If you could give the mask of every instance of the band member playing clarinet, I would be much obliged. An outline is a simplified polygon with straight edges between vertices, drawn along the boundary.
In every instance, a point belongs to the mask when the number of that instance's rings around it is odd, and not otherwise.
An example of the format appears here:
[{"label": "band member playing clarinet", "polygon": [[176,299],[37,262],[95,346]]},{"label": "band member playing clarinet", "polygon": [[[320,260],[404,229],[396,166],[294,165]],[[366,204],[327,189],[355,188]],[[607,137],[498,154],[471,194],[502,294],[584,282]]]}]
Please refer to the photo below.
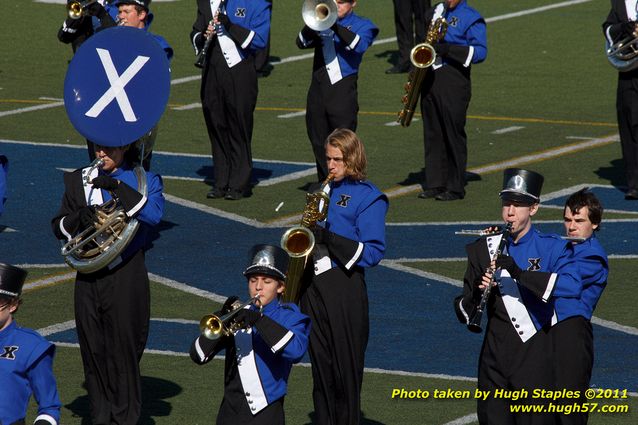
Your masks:
[{"label": "band member playing clarinet", "polygon": [[190,349],[191,360],[201,365],[209,362],[219,352],[225,349],[224,395],[216,421],[216,425],[281,425],[285,424],[283,404],[287,388],[287,380],[293,364],[299,362],[307,350],[311,319],[301,313],[295,304],[281,302],[280,296],[284,292],[289,256],[283,249],[272,245],[256,245],[251,250],[248,265],[243,274],[246,276],[250,298],[259,300],[244,308],[232,306],[239,298],[231,296],[224,304],[221,311],[214,313],[218,318],[232,312],[234,308],[242,308],[225,326],[231,327],[229,334],[212,339],[203,333],[194,340]]},{"label": "band member playing clarinet", "polygon": [[95,145],[95,156],[104,161],[101,168],[91,167],[64,174],[65,190],[59,212],[52,220],[53,232],[58,239],[66,241],[77,235],[85,229],[97,226],[96,207],[115,197],[128,217],[136,218],[140,225],[130,242],[111,263],[92,273],[77,272],[74,297],[75,320],[84,370],[85,382],[89,397],[91,421],[95,424],[136,424],[141,414],[141,382],[139,365],[147,340],[150,316],[150,289],[144,254],[150,245],[152,228],[159,223],[163,213],[164,201],[161,176],[146,171],[147,192],[145,196],[137,191],[139,181],[134,170],[134,160],[127,155],[130,146],[112,147]]},{"label": "band member playing clarinet", "polygon": [[202,75],[200,95],[214,162],[214,186],[207,194],[207,198],[216,199],[238,200],[249,194],[251,189],[252,163],[251,143],[253,128],[253,114],[256,106],[258,91],[257,72],[255,68],[255,52],[266,47],[270,30],[271,3],[264,0],[197,0],[197,14],[190,37],[197,54],[204,48],[205,61],[202,65]]},{"label": "band member playing clarinet", "polygon": [[[492,261],[492,256],[500,241],[500,236],[482,238],[467,246],[468,264],[464,279],[463,294],[454,300],[455,311],[461,323],[467,324],[471,321],[484,289],[492,282],[491,297],[488,301],[486,331],[479,361],[478,389],[490,392],[486,400],[478,399],[478,416],[480,424],[554,424],[553,414],[513,414],[510,409],[510,404],[542,404],[543,400],[531,397],[534,389],[554,390],[552,343],[548,328],[555,322],[554,300],[558,297],[570,297],[580,293],[581,284],[570,243],[555,235],[543,234],[533,227],[532,218],[538,211],[543,177],[536,172],[520,169],[505,169],[503,189],[500,193],[502,204],[502,221],[511,224],[511,232],[503,253]],[[493,395],[496,389],[528,391],[525,398],[515,401]]]}]

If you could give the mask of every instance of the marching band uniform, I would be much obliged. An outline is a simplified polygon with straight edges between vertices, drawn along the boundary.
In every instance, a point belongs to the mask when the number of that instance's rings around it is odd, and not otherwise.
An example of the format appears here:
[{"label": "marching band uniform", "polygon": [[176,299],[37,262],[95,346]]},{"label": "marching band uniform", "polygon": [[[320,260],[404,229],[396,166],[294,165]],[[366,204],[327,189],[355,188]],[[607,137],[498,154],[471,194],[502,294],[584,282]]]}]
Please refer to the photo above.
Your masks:
[{"label": "marching band uniform", "polygon": [[239,199],[250,191],[252,164],[251,142],[253,129],[253,115],[256,104],[258,92],[257,74],[255,68],[255,51],[265,48],[270,30],[271,4],[265,0],[197,0],[197,15],[190,37],[197,54],[205,47],[205,32],[215,13],[211,10],[219,11],[219,24],[206,53],[206,62],[203,67],[200,95],[202,102],[204,116],[212,149],[215,182],[214,187],[206,196],[213,198]]},{"label": "marching band uniform", "polygon": [[394,19],[396,34],[399,51],[399,57],[396,65],[385,71],[387,74],[391,74],[408,72],[411,66],[411,50],[416,44],[421,43],[425,40],[426,32],[425,13],[430,7],[430,0],[393,0],[394,8]]},{"label": "marching band uniform", "polygon": [[8,169],[9,165],[7,157],[3,155],[0,155],[0,217],[4,210],[4,204],[6,200],[7,196],[7,183]]},{"label": "marching band uniform", "polygon": [[[250,312],[240,311],[235,318],[242,325],[246,323],[242,317],[256,316],[254,323],[234,331],[231,335],[212,340],[201,335],[193,341],[190,350],[191,360],[200,365],[210,362],[218,352],[225,349],[224,397],[217,418],[217,425],[284,425],[283,401],[287,391],[287,381],[293,364],[299,362],[307,350],[310,321],[308,317],[300,312],[295,304],[281,302],[278,297],[262,306],[260,314],[254,305],[245,308]],[[266,245],[256,245],[250,257],[254,259],[244,273],[248,278],[252,273],[272,276],[283,283],[288,265],[288,255],[282,248]],[[238,297],[230,297],[224,305],[223,310],[214,314],[219,317],[232,311],[232,303]]]},{"label": "marching band uniform", "polygon": [[432,22],[443,16],[448,23],[446,34],[442,41],[433,45],[438,55],[435,62],[427,73],[422,87],[421,106],[423,121],[425,165],[425,191],[420,194],[419,198],[435,198],[439,200],[449,200],[462,199],[465,195],[465,176],[467,161],[467,138],[465,130],[466,116],[471,97],[471,65],[483,62],[487,54],[486,23],[479,13],[467,4],[466,0],[462,0],[453,8],[445,9],[443,3],[438,4],[427,12],[427,22]]},{"label": "marching band uniform", "polygon": [[[638,96],[638,89],[635,85],[638,81],[638,68],[625,72],[618,72],[618,78],[616,107],[623,159],[625,163],[625,172],[628,190],[624,198],[633,200],[638,199],[638,134],[634,130],[638,123],[638,108],[635,104],[635,100]],[[638,21],[637,0],[611,0],[611,9],[607,18],[602,26],[606,41],[610,45],[632,35]]]},{"label": "marching band uniform", "polygon": [[[483,391],[490,391],[490,398],[478,400],[478,416],[480,424],[553,424],[552,414],[513,414],[510,410],[511,401],[502,397],[494,397],[494,389],[513,390],[526,389],[531,397],[533,389],[554,389],[552,341],[548,329],[558,321],[553,301],[557,297],[576,297],[580,293],[581,285],[570,244],[558,236],[540,233],[533,226],[515,242],[510,238],[507,244],[507,255],[512,258],[521,273],[515,279],[504,267],[496,271],[495,280],[499,285],[492,288],[492,295],[487,306],[487,324],[479,361],[478,388]],[[480,301],[482,293],[477,284],[485,273],[500,242],[501,234],[480,239],[466,247],[468,264],[464,279],[463,294],[455,299],[454,306],[460,323],[468,324]],[[542,181],[535,183],[525,170],[509,169],[505,173],[505,184],[501,196],[506,200],[518,196],[532,197],[536,203],[539,199]],[[513,185],[517,177],[519,182],[527,178],[527,188]],[[536,405],[544,400],[533,399]]]},{"label": "marching band uniform", "polygon": [[324,144],[327,137],[335,128],[347,128],[355,131],[357,126],[358,102],[357,84],[359,67],[364,53],[371,46],[379,31],[372,22],[352,12],[337,20],[331,28],[317,32],[306,26],[301,30],[296,40],[297,46],[301,49],[314,48],[313,72],[310,86],[307,94],[306,119],[307,133],[311,143],[316,161],[318,180],[323,182],[328,174],[325,157]]},{"label": "marching band uniform", "polygon": [[[129,244],[112,263],[93,273],[77,273],[74,300],[76,325],[84,369],[87,390],[89,395],[93,424],[136,424],[141,412],[141,387],[139,364],[147,341],[150,316],[150,292],[148,276],[144,261],[145,251],[149,246],[152,236],[149,232],[160,222],[163,212],[164,202],[161,177],[151,172],[146,172],[147,184],[147,196],[137,192],[138,183],[132,166],[126,162],[108,175],[120,182],[114,190],[128,216],[136,218],[140,223],[137,232]],[[99,205],[111,199],[110,193],[103,189],[96,189],[92,183],[84,183],[84,176],[90,171],[88,167],[64,175],[65,191],[59,213],[51,220],[54,233],[59,240],[69,240],[84,229],[82,210],[90,205]],[[106,175],[103,170],[93,169],[89,180]]]},{"label": "marching band uniform", "polygon": [[367,180],[361,181],[346,178],[331,184],[329,210],[323,228],[315,229],[314,272],[310,285],[301,298],[302,311],[311,317],[313,325],[310,337],[309,351],[312,363],[313,383],[313,397],[315,412],[314,424],[360,424],[360,398],[363,375],[365,352],[367,346],[369,331],[368,298],[363,269],[375,266],[382,260],[385,250],[385,217],[388,207],[388,199],[377,187]]},{"label": "marching band uniform", "polygon": [[[0,386],[3,390],[3,394],[0,398],[0,424],[24,424],[30,397],[33,395],[38,405],[38,414],[34,422],[35,425],[55,425],[59,423],[61,406],[52,367],[55,350],[55,345],[49,342],[33,330],[20,327],[13,318],[2,317],[0,325]],[[0,264],[0,300],[3,305],[9,300],[14,300],[20,296],[27,272],[14,266]]]},{"label": "marching band uniform", "polygon": [[[554,307],[558,322],[550,330],[550,334],[553,340],[554,353],[555,390],[564,390],[580,391],[581,397],[580,401],[585,403],[584,393],[589,387],[593,367],[594,353],[593,333],[590,319],[606,285],[609,268],[607,255],[594,234],[586,240],[573,245],[574,256],[579,273],[582,287],[581,295],[576,297],[559,297],[554,299]],[[587,424],[588,413],[574,412],[568,415],[561,414],[557,416],[561,424]],[[562,400],[563,403],[570,404],[574,402],[574,398]]]}]

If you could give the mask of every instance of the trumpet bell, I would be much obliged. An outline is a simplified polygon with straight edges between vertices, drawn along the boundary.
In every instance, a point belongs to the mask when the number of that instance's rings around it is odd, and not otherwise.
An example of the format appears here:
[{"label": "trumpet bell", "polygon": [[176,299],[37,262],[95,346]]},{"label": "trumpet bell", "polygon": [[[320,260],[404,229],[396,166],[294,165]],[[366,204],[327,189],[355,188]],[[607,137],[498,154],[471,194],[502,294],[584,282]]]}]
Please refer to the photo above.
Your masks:
[{"label": "trumpet bell", "polygon": [[338,15],[338,8],[335,0],[305,0],[302,6],[302,18],[305,24],[310,28],[316,31],[322,31],[328,29],[337,21]]},{"label": "trumpet bell", "polygon": [[73,1],[67,4],[67,11],[69,18],[74,19],[79,19],[86,14],[86,8],[93,3],[94,3],[98,0],[86,0],[82,1]]},{"label": "trumpet bell", "polygon": [[217,339],[223,335],[223,331],[224,327],[222,322],[218,316],[212,314],[203,316],[200,322],[200,330],[203,336],[208,339],[213,340]]}]

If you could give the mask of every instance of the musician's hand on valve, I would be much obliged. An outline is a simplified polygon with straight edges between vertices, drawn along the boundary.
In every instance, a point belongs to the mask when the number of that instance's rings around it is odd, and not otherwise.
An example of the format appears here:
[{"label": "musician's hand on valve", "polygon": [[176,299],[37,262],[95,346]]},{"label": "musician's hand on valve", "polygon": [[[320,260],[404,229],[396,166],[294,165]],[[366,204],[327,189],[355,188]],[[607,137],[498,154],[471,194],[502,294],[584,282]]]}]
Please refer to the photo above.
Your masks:
[{"label": "musician's hand on valve", "polygon": [[319,226],[314,226],[311,230],[315,238],[315,243],[319,244],[328,245],[332,238],[333,233],[323,227]]},{"label": "musician's hand on valve", "polygon": [[522,272],[522,269],[517,265],[515,261],[511,256],[503,255],[499,255],[496,260],[495,266],[499,268],[507,270],[511,277],[515,279],[519,279]]},{"label": "musician's hand on valve", "polygon": [[245,308],[236,314],[235,319],[238,324],[243,328],[249,328],[253,327],[262,316],[260,312]]},{"label": "musician's hand on valve", "polygon": [[622,24],[622,34],[625,36],[630,36],[635,35],[637,28],[637,22],[635,21],[629,21]]},{"label": "musician's hand on valve", "polygon": [[80,223],[82,229],[88,228],[94,224],[96,220],[95,209],[93,205],[84,207],[78,211],[78,219]]},{"label": "musician's hand on valve", "polygon": [[233,304],[239,300],[239,296],[230,296],[224,303],[221,310],[221,314],[224,315],[233,311]]},{"label": "musician's hand on valve", "polygon": [[437,55],[444,57],[448,55],[449,53],[450,48],[450,44],[448,43],[437,43],[433,46]]},{"label": "musician's hand on valve", "polygon": [[90,182],[94,188],[98,188],[110,191],[117,189],[119,184],[119,181],[109,176],[102,175],[95,178]]}]

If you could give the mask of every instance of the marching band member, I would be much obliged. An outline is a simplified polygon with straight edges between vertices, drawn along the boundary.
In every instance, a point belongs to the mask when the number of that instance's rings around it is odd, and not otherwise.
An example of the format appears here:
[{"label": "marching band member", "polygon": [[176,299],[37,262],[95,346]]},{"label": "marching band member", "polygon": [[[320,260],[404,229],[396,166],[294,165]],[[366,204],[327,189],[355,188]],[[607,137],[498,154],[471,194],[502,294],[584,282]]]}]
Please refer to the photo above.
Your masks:
[{"label": "marching band member", "polygon": [[75,320],[89,398],[92,424],[136,424],[141,414],[141,384],[139,364],[147,341],[150,317],[150,294],[149,281],[144,258],[152,237],[151,231],[161,221],[164,205],[161,176],[146,171],[147,187],[146,197],[137,191],[138,183],[133,164],[126,153],[130,146],[112,147],[95,145],[95,156],[105,161],[101,169],[89,167],[64,174],[65,190],[59,212],[52,220],[53,231],[58,240],[69,240],[96,222],[95,207],[116,196],[128,217],[135,217],[141,224],[127,247],[109,264],[94,273],[77,273],[74,298]]},{"label": "marching band member", "polygon": [[[558,297],[577,297],[582,287],[570,245],[558,236],[540,233],[533,227],[532,218],[538,210],[543,177],[536,172],[520,169],[505,169],[503,188],[501,193],[503,222],[512,223],[511,235],[507,242],[507,254],[502,254],[492,261],[501,236],[482,238],[467,246],[468,264],[464,279],[463,294],[455,299],[454,306],[459,322],[468,324],[481,300],[481,290],[496,281],[499,285],[492,287],[492,296],[487,305],[488,320],[479,362],[478,388],[483,391],[490,391],[488,399],[478,399],[478,416],[480,424],[554,424],[553,414],[530,414],[512,413],[509,406],[513,403],[530,403],[533,389],[554,389],[552,342],[548,334],[550,326],[556,323],[554,300]],[[493,397],[496,389],[516,390],[527,389],[529,398],[513,401],[503,397]],[[533,399],[534,404],[538,404],[546,400]]]},{"label": "marching band member", "polygon": [[[584,395],[589,386],[592,372],[594,356],[594,346],[592,326],[590,321],[594,310],[607,283],[609,268],[607,256],[594,233],[599,230],[602,218],[603,208],[596,196],[585,188],[568,197],[564,209],[564,225],[567,237],[583,239],[572,242],[574,254],[580,277],[582,291],[577,296],[557,297],[554,302],[558,322],[549,330],[553,340],[555,385],[556,390],[580,391],[579,402],[586,402]],[[556,414],[560,424],[587,424],[588,413],[575,411],[570,414]],[[575,398],[562,399],[563,404],[574,404]]]},{"label": "marching band member", "polygon": [[328,174],[324,143],[329,134],[337,128],[347,128],[355,131],[357,126],[358,102],[357,84],[359,67],[364,53],[372,44],[379,31],[371,21],[354,13],[357,2],[353,0],[337,0],[338,18],[333,26],[325,30],[318,32],[311,29],[305,24],[295,41],[300,49],[314,48],[314,57],[311,83],[308,92],[306,110],[306,128],[316,161],[318,180],[323,182]]},{"label": "marching band member", "polygon": [[421,43],[425,40],[426,34],[425,12],[432,6],[430,0],[393,0],[394,10],[394,19],[398,49],[398,60],[396,64],[384,72],[388,74],[407,73],[411,67],[411,50],[416,44]]},{"label": "marching band member", "polygon": [[8,174],[9,162],[6,156],[0,154],[0,217],[4,210],[4,204],[7,198],[7,180]]},{"label": "marching band member", "polygon": [[[616,104],[617,116],[623,160],[625,164],[625,173],[627,188],[625,199],[630,200],[638,200],[638,134],[635,129],[638,124],[638,107],[635,103],[635,99],[638,98],[638,89],[635,85],[638,81],[638,70],[634,69],[624,72],[618,72],[618,78]],[[604,34],[609,46],[626,38],[635,38],[638,33],[638,8],[636,0],[611,0],[611,9],[607,18],[602,26]]]},{"label": "marching band member", "polygon": [[27,272],[20,268],[5,264],[0,264],[0,347],[4,348],[0,355],[0,386],[3,392],[0,402],[0,424],[24,424],[30,399],[33,394],[38,406],[37,416],[34,425],[58,425],[60,418],[60,402],[53,370],[53,362],[55,346],[31,329],[20,327],[13,317],[22,302],[21,295],[23,285]]},{"label": "marching band member", "polygon": [[427,11],[426,22],[432,22],[443,16],[448,23],[446,34],[442,41],[434,44],[437,59],[428,72],[422,85],[421,106],[423,121],[425,167],[425,190],[417,196],[422,199],[434,198],[443,201],[462,199],[465,195],[465,177],[467,162],[467,138],[465,130],[466,116],[471,96],[470,65],[484,62],[487,52],[486,23],[479,13],[468,5],[466,0],[446,0]]},{"label": "marching band member", "polygon": [[312,228],[316,243],[313,253],[314,261],[314,274],[308,288],[302,296],[300,303],[303,312],[311,317],[313,325],[310,337],[309,351],[312,364],[313,381],[314,423],[322,425],[360,424],[360,399],[365,355],[369,332],[368,300],[364,274],[365,269],[375,266],[382,260],[385,250],[385,217],[388,207],[388,199],[378,188],[366,179],[366,154],[362,143],[355,133],[348,129],[336,129],[326,138],[325,151],[328,172],[335,177],[329,188],[330,201],[326,221]]},{"label": "marching band member", "polygon": [[[285,424],[283,404],[287,388],[287,380],[293,364],[300,361],[307,349],[310,319],[301,313],[295,304],[281,302],[280,297],[284,290],[289,257],[283,249],[270,245],[256,245],[251,249],[249,263],[244,272],[248,283],[248,291],[251,299],[259,295],[259,309],[254,305],[240,310],[233,318],[242,329],[233,330],[232,334],[212,340],[203,335],[196,338],[190,348],[191,360],[200,365],[210,362],[221,349],[226,349],[225,362],[224,395],[217,417],[216,425],[281,425]],[[231,312],[238,297],[231,297],[225,302],[221,311],[214,314],[219,317]]]},{"label": "marching band member", "polygon": [[257,72],[255,68],[255,52],[266,47],[270,30],[271,4],[265,0],[197,0],[197,15],[190,37],[196,53],[205,55],[202,72],[202,80],[200,94],[204,116],[211,145],[214,167],[214,186],[206,196],[211,199],[224,198],[228,200],[238,200],[250,193],[252,166],[251,144],[253,128],[253,114],[256,106],[258,91]]},{"label": "marching band member", "polygon": [[[90,4],[87,8],[87,14],[78,19],[67,18],[64,22],[58,33],[59,40],[65,43],[72,43],[74,53],[87,38],[100,31],[118,25],[141,29],[149,33],[165,52],[169,61],[173,58],[173,49],[163,37],[156,34],[150,33],[149,29],[154,17],[149,8],[151,0],[104,0]],[[149,146],[146,146],[147,151],[141,163],[146,171],[150,170],[151,154]],[[95,159],[93,142],[87,139],[87,144],[90,162]],[[152,144],[156,135],[156,127],[148,133],[147,144]]]}]

